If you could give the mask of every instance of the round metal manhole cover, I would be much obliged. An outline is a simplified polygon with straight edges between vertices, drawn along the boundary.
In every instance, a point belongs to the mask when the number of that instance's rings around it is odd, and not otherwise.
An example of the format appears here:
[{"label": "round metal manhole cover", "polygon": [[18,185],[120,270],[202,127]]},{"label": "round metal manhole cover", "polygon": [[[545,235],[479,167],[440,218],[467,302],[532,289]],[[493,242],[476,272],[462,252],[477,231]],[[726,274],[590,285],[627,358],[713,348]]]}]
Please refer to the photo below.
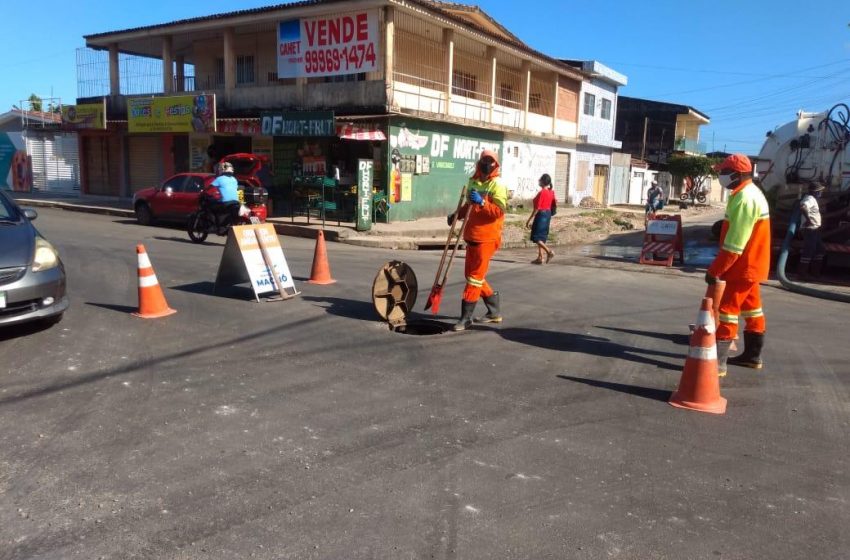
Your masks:
[{"label": "round metal manhole cover", "polygon": [[373,283],[372,293],[374,306],[380,317],[392,325],[396,325],[404,323],[414,307],[418,290],[418,283],[413,269],[405,263],[400,261],[392,261],[385,264],[379,271]]}]

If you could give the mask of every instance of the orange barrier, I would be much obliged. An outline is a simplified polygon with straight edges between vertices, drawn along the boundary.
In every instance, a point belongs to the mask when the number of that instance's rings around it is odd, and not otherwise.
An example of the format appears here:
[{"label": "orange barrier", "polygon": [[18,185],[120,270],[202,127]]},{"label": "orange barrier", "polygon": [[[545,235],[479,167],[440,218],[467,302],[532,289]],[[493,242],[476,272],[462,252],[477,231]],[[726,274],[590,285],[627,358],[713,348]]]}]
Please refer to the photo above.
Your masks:
[{"label": "orange barrier", "polygon": [[144,246],[140,243],[137,247],[138,267],[138,285],[139,311],[132,314],[138,317],[149,319],[164,317],[177,312],[168,306]]},{"label": "orange barrier", "polygon": [[691,337],[688,354],[677,391],[670,397],[669,404],[675,407],[717,414],[724,414],[726,410],[727,400],[720,395],[715,334],[715,328],[711,317],[713,302],[711,298],[703,298],[695,330]]},{"label": "orange barrier", "polygon": [[[675,257],[679,259],[680,263],[684,265],[684,243],[682,227],[682,220],[680,215],[670,215],[656,214],[651,220],[647,221],[642,248],[639,259],[639,264],[656,265],[672,267]],[[656,257],[661,256],[661,261]]]},{"label": "orange barrier", "polygon": [[331,276],[323,231],[319,229],[310,278],[308,282],[313,284],[324,285],[331,284],[337,282]]}]

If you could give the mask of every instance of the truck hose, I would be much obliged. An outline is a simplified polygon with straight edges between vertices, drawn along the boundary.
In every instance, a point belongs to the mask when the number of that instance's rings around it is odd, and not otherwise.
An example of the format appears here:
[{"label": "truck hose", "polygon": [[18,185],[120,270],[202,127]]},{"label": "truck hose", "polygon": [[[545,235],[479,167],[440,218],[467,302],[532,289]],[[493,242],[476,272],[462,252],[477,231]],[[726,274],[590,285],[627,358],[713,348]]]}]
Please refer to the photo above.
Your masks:
[{"label": "truck hose", "polygon": [[791,216],[790,222],[781,250],[777,263],[777,276],[782,286],[790,291],[818,298],[830,300],[850,303],[850,294],[843,294],[826,290],[816,289],[793,282],[788,279],[785,271],[792,241],[795,235],[801,212],[799,204],[795,204]]}]

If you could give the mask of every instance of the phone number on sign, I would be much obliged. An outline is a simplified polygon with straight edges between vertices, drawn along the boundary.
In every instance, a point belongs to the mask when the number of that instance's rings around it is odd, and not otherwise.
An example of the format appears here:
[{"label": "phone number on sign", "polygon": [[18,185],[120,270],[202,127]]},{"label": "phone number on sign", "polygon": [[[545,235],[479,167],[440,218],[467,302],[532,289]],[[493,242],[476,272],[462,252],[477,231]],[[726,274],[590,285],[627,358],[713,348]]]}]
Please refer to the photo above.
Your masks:
[{"label": "phone number on sign", "polygon": [[375,48],[373,43],[359,44],[341,48],[332,48],[306,51],[304,58],[305,73],[321,73],[343,71],[360,70],[366,68],[370,70],[374,68],[376,60]]}]

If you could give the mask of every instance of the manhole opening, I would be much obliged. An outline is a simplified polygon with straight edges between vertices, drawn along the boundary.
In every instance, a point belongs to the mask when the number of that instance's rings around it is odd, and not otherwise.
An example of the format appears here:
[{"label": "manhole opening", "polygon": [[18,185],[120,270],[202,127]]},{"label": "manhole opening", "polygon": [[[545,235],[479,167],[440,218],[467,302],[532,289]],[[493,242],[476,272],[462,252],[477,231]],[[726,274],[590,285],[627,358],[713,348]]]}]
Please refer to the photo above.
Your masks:
[{"label": "manhole opening", "polygon": [[418,321],[411,321],[401,325],[390,326],[391,330],[396,333],[401,334],[421,336],[426,336],[442,334],[449,330],[449,325],[435,321],[420,320]]}]

